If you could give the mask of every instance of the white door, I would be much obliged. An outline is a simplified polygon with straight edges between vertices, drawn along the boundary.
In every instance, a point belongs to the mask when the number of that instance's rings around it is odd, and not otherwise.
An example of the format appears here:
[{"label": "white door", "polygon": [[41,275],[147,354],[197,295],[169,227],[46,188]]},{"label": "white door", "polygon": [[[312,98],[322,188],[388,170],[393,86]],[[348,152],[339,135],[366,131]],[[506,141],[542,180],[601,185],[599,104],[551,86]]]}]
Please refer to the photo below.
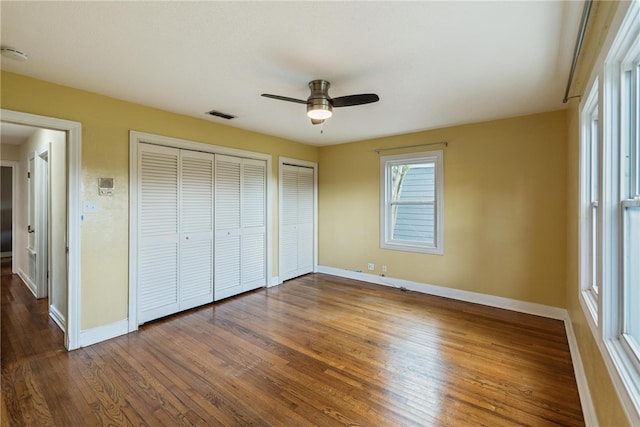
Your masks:
[{"label": "white door", "polygon": [[28,235],[27,240],[27,262],[28,268],[26,282],[33,294],[37,296],[37,289],[36,285],[37,279],[36,275],[37,273],[36,254],[37,255],[35,234],[36,220],[36,166],[35,153],[31,153],[28,160],[28,170],[27,174],[28,184],[27,223],[27,231]]},{"label": "white door", "polygon": [[266,286],[266,165],[264,161],[247,159],[242,160],[242,183],[241,188],[242,194],[241,217],[242,232],[241,253],[241,268],[242,272],[241,279],[243,292]]},{"label": "white door", "polygon": [[242,292],[241,277],[241,196],[241,158],[221,155],[215,155],[215,277],[214,282],[215,286],[214,299],[219,300]]},{"label": "white door", "polygon": [[139,252],[138,285],[138,319],[140,324],[164,316],[177,312],[179,308],[178,288],[179,278],[179,200],[178,196],[179,188],[179,150],[140,143],[138,165],[140,190],[138,204],[139,208],[138,229]]},{"label": "white door", "polygon": [[49,296],[50,283],[49,282],[49,263],[50,259],[49,254],[49,247],[50,237],[49,233],[50,211],[50,179],[49,156],[49,146],[47,145],[36,151],[35,162],[36,169],[35,184],[35,234],[36,262],[36,278],[37,298],[44,298]]},{"label": "white door", "polygon": [[183,150],[179,153],[181,158],[180,183],[180,237],[179,288],[180,310],[184,310],[212,302],[213,298],[213,174],[214,158],[213,154]]},{"label": "white door", "polygon": [[284,281],[313,271],[314,263],[314,172],[313,168],[285,164],[281,164],[281,178],[280,182],[281,190],[280,245],[280,279]]},{"label": "white door", "polygon": [[223,155],[215,155],[215,287],[214,298],[218,300],[266,285],[266,165],[264,161],[245,159]]},{"label": "white door", "polygon": [[27,231],[28,235],[27,242],[27,249],[28,270],[26,283],[37,298],[46,298],[49,293],[49,204],[49,148],[47,144],[29,155],[27,176],[28,182],[28,201],[27,212],[28,220]]}]

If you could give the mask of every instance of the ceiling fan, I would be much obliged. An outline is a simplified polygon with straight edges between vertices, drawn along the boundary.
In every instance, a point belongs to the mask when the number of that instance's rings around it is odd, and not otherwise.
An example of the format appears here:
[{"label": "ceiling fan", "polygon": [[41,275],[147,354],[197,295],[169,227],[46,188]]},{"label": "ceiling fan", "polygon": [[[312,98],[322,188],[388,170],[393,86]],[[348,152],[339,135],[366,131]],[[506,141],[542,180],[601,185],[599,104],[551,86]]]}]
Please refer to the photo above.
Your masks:
[{"label": "ceiling fan", "polygon": [[379,101],[378,95],[372,93],[366,94],[358,94],[331,98],[328,93],[330,83],[325,80],[314,80],[308,83],[311,93],[307,100],[302,100],[283,96],[268,94],[261,94],[264,97],[307,105],[307,116],[311,119],[311,123],[315,125],[320,124],[332,116],[332,109],[335,107],[343,107],[361,105]]}]

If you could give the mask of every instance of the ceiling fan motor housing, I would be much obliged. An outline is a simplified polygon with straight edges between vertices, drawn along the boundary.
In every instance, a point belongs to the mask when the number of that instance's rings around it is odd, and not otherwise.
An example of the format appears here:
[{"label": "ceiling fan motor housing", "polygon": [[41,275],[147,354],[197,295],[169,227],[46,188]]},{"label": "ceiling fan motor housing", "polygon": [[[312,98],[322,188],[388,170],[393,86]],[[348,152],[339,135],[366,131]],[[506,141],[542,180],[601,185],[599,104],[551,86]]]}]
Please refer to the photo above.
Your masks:
[{"label": "ceiling fan motor housing", "polygon": [[325,119],[331,116],[333,106],[331,102],[331,99],[328,94],[328,90],[330,86],[329,82],[325,80],[315,80],[308,83],[311,93],[307,101],[307,112],[310,117],[317,119]]}]

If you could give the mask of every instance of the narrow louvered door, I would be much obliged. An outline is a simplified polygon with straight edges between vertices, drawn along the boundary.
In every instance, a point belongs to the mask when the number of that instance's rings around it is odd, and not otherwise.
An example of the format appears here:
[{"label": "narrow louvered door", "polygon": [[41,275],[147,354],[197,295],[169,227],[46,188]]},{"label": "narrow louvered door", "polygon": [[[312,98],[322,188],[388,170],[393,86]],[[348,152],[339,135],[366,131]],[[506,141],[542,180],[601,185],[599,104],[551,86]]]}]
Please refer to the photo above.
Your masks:
[{"label": "narrow louvered door", "polygon": [[280,265],[280,270],[279,274],[282,281],[288,280],[297,276],[298,256],[298,235],[297,231],[298,211],[297,194],[298,190],[297,185],[297,167],[286,165],[282,165],[281,178],[281,192],[280,241],[280,249],[279,253]]},{"label": "narrow louvered door", "polygon": [[281,191],[282,199],[280,229],[280,279],[284,281],[313,271],[314,255],[314,172],[312,168],[289,165],[284,164],[282,168],[281,177]]},{"label": "narrow louvered door", "polygon": [[138,167],[139,197],[138,204],[139,208],[138,229],[139,252],[138,257],[138,302],[139,324],[179,311],[178,289],[179,279],[178,273],[179,263],[179,214],[178,210],[179,174],[179,150],[140,143],[139,150]]},{"label": "narrow louvered door", "polygon": [[313,169],[305,167],[298,167],[297,184],[297,201],[298,207],[297,212],[298,216],[297,220],[298,260],[296,275],[297,276],[309,273],[313,271],[313,267],[314,259],[313,255],[314,251],[314,173]]},{"label": "narrow louvered door", "polygon": [[179,289],[180,311],[208,303],[213,302],[213,166],[214,158],[213,154],[182,150],[180,154],[181,163],[180,182],[180,242]]},{"label": "narrow louvered door", "polygon": [[266,166],[265,161],[242,159],[242,181],[241,190],[242,194],[241,215],[241,233],[242,237],[241,244],[241,272],[242,292],[266,286]]},{"label": "narrow louvered door", "polygon": [[215,155],[215,260],[214,299],[219,300],[242,292],[241,273],[241,168],[242,159],[234,157],[221,155]]}]

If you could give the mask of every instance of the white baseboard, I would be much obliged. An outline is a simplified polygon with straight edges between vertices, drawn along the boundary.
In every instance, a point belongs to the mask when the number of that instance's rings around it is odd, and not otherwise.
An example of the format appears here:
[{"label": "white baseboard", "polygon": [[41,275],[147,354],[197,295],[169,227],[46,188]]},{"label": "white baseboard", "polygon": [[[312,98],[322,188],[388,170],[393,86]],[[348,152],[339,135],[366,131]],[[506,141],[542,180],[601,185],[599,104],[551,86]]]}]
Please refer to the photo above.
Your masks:
[{"label": "white baseboard", "polygon": [[281,284],[282,282],[280,281],[278,276],[275,276],[271,278],[266,287],[268,288],[276,286]]},{"label": "white baseboard", "polygon": [[570,317],[567,312],[564,321],[565,327],[572,360],[573,367],[580,398],[585,424],[588,427],[598,427],[598,422],[588,384],[584,368]]},{"label": "white baseboard", "polygon": [[318,266],[318,272],[367,282],[380,285],[410,290],[432,295],[504,309],[560,320],[564,320],[566,315],[566,310],[562,308],[516,300],[479,293],[416,282],[364,273],[362,272],[342,269],[324,266]]},{"label": "white baseboard", "polygon": [[37,298],[37,292],[35,284],[20,268],[16,271],[18,275],[26,285],[33,295]]},{"label": "white baseboard", "polygon": [[79,347],[85,347],[103,341],[123,335],[127,334],[129,331],[128,327],[129,325],[128,319],[124,319],[110,324],[86,330],[80,331],[80,343]]},{"label": "white baseboard", "polygon": [[63,332],[66,332],[66,320],[64,315],[57,310],[58,309],[51,305],[49,307],[49,315],[54,322],[58,325]]}]

